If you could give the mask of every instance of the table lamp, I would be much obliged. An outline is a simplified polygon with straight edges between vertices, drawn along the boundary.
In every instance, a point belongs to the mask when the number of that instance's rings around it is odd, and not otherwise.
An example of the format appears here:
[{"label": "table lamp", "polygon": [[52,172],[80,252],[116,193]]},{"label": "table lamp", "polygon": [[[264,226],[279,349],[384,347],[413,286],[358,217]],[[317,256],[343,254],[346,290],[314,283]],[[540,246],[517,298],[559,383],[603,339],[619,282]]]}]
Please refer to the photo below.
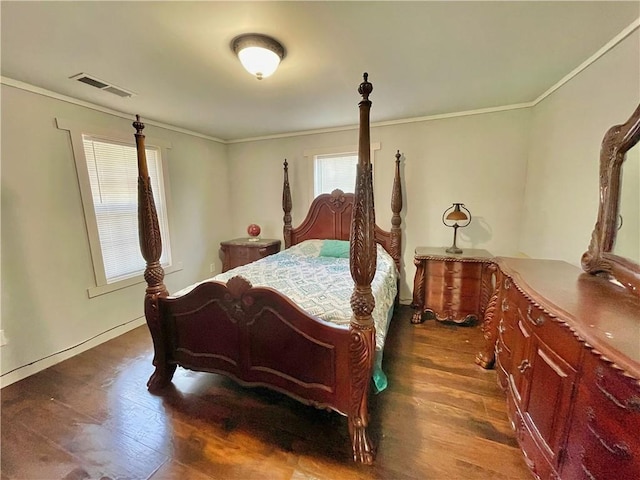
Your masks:
[{"label": "table lamp", "polygon": [[[447,253],[461,254],[463,250],[457,247],[456,243],[457,235],[457,229],[465,227],[469,225],[471,221],[471,215],[468,209],[461,203],[453,203],[452,207],[447,208],[443,214],[442,221],[446,226],[454,228],[454,232],[453,245],[446,250]],[[447,221],[454,222],[453,224],[447,223]],[[457,223],[462,221],[462,224]]]}]

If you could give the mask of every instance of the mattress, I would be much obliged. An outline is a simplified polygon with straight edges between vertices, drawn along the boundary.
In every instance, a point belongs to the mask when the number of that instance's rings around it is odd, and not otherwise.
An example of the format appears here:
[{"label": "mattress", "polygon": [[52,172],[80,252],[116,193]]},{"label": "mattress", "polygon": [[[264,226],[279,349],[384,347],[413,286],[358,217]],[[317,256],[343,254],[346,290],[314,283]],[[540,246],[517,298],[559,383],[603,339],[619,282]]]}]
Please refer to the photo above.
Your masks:
[{"label": "mattress", "polygon": [[[308,313],[325,321],[340,325],[349,325],[352,315],[350,300],[354,287],[354,283],[350,273],[349,259],[323,255],[323,240],[307,240],[280,252],[243,266],[234,268],[205,281],[215,281],[226,282],[231,278],[239,275],[250,281],[253,286],[270,287],[280,292]],[[376,272],[371,286],[375,301],[375,307],[372,314],[376,330],[376,350],[382,351],[397,292],[398,271],[392,257],[378,244]],[[172,297],[184,295],[202,281],[175,293]]]}]

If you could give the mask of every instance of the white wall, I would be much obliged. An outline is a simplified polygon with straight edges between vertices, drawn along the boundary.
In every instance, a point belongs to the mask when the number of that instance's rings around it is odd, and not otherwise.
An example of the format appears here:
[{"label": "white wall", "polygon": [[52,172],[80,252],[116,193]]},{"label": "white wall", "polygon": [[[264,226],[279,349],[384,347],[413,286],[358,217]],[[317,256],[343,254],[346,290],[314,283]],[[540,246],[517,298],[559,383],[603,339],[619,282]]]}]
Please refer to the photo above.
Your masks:
[{"label": "white wall", "polygon": [[[5,385],[142,323],[145,283],[89,299],[87,291],[95,282],[76,171],[68,132],[56,128],[55,118],[59,117],[115,130],[134,133],[131,121],[59,100],[2,85],[2,145],[1,214],[2,328],[10,342],[0,348],[2,381]],[[173,257],[184,264],[183,270],[168,275],[164,280],[171,292],[209,275],[209,265],[214,262],[220,271],[219,242],[230,235],[229,197],[226,146],[211,141],[147,125],[144,134],[172,143],[168,160],[173,209]],[[55,354],[94,337],[98,338],[64,354]],[[9,374],[12,370],[32,362],[38,363]],[[110,332],[109,329],[131,322]]]},{"label": "white wall", "polygon": [[[640,100],[639,32],[635,32],[611,51],[533,108],[372,128],[371,140],[382,144],[375,158],[375,186],[377,221],[384,228],[390,228],[390,198],[396,148],[401,150],[404,197],[402,302],[410,302],[414,272],[413,251],[418,246],[448,246],[452,240],[452,230],[441,224],[441,213],[453,202],[465,202],[474,217],[470,226],[459,231],[459,246],[486,249],[497,255],[517,255],[521,252],[533,257],[562,259],[577,264],[589,241],[598,206],[598,153],[603,134],[612,125],[626,120]],[[10,343],[0,349],[2,381],[5,385],[142,323],[143,283],[89,300],[86,288],[95,285],[75,168],[68,133],[55,127],[56,116],[134,133],[129,120],[3,85],[2,90],[2,182],[1,215],[2,327]],[[248,223],[260,223],[265,237],[282,238],[282,159],[289,159],[295,224],[299,224],[311,201],[312,181],[311,163],[303,151],[357,144],[357,129],[345,131],[225,145],[149,125],[144,133],[171,142],[169,173],[173,207],[173,258],[184,263],[184,269],[165,278],[169,292],[209,276],[209,263],[220,271],[219,241],[244,235]],[[64,354],[55,353],[83,342],[88,342]],[[354,98],[354,125],[357,121],[357,98]],[[6,374],[33,361],[34,365]]]},{"label": "white wall", "polygon": [[[441,223],[442,212],[454,202],[464,202],[474,216],[470,227],[459,230],[458,245],[462,247],[485,248],[497,255],[516,255],[518,251],[518,220],[522,214],[522,196],[525,180],[530,112],[527,108],[494,113],[371,128],[371,142],[381,142],[381,149],[375,153],[374,178],[377,224],[389,230],[391,217],[390,202],[396,149],[403,154],[401,165],[404,197],[403,222],[403,279],[401,285],[401,301],[410,302],[414,276],[413,253],[417,246],[450,246],[454,231]],[[234,144],[228,146],[234,235],[243,236],[248,223],[260,223],[265,237],[282,238],[282,219],[281,200],[283,159],[288,158],[293,201],[293,224],[302,222],[312,198],[312,159],[304,157],[305,150],[358,145],[358,130],[344,131]],[[354,121],[357,121],[357,98],[354,98]]]},{"label": "white wall", "polygon": [[597,215],[599,195],[599,158],[600,146],[605,133],[611,126],[625,122],[640,102],[640,31],[636,31],[602,57],[533,108],[531,139],[520,246],[521,250],[532,257],[560,259],[579,266],[581,256],[588,247]]},{"label": "white wall", "polygon": [[[394,155],[397,148],[403,153],[402,165],[404,194],[403,227],[404,236],[401,298],[405,303],[410,299],[414,272],[412,259],[415,246],[443,246],[452,243],[452,231],[441,224],[442,211],[453,202],[464,202],[474,217],[470,226],[459,231],[459,245],[463,247],[484,248],[496,255],[510,256],[523,254],[537,258],[554,258],[577,264],[588,245],[597,214],[599,153],[602,138],[608,127],[626,120],[640,100],[640,39],[638,30],[533,108],[372,128],[371,141],[382,143],[375,157],[375,190],[377,221],[384,229],[390,226],[390,197]],[[281,206],[282,160],[289,159],[293,202],[293,224],[301,222],[311,200],[312,182],[311,161],[303,155],[303,151],[358,144],[356,129],[345,131],[242,143],[228,145],[234,236],[242,236],[248,223],[260,223],[266,236],[281,238],[282,218]],[[357,99],[354,99],[354,125],[357,120]],[[375,121],[375,95],[371,115]]]}]

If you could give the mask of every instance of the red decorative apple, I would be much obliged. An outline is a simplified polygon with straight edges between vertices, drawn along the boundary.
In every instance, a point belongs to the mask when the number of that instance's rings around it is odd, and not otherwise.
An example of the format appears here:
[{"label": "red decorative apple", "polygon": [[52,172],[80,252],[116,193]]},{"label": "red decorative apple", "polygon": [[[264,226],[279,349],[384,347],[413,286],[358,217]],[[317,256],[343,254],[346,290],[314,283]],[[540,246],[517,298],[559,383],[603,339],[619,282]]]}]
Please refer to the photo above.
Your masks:
[{"label": "red decorative apple", "polygon": [[252,237],[256,237],[261,233],[261,229],[259,225],[255,224],[250,224],[247,229],[247,233]]}]

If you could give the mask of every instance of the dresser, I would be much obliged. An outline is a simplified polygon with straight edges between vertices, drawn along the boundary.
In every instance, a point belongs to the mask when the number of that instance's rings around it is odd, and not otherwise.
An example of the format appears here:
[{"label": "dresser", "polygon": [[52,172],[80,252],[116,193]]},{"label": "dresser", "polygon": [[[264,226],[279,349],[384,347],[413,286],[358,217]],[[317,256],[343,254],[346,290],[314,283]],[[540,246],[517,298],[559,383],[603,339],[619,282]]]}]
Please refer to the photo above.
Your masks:
[{"label": "dresser", "polygon": [[504,258],[496,258],[495,287],[482,325],[487,347],[477,356],[477,363],[486,367],[495,362],[499,384],[506,393],[508,414],[528,466],[536,478],[603,480],[640,479],[640,298],[621,286],[602,278],[584,273],[579,268],[560,261]]},{"label": "dresser", "polygon": [[486,250],[474,249],[467,249],[461,254],[448,254],[445,248],[427,247],[416,247],[414,261],[416,268],[414,280],[413,300],[412,305],[416,310],[412,318],[412,323],[420,323],[426,318],[434,318],[440,321],[447,321],[463,324],[472,324],[483,317],[485,307],[491,292],[490,277],[495,268],[492,263],[493,256]]},{"label": "dresser", "polygon": [[255,240],[245,237],[221,242],[220,244],[223,256],[223,265],[222,270],[223,272],[236,267],[247,264],[278,252],[280,251],[281,241],[274,239],[259,239]]}]

